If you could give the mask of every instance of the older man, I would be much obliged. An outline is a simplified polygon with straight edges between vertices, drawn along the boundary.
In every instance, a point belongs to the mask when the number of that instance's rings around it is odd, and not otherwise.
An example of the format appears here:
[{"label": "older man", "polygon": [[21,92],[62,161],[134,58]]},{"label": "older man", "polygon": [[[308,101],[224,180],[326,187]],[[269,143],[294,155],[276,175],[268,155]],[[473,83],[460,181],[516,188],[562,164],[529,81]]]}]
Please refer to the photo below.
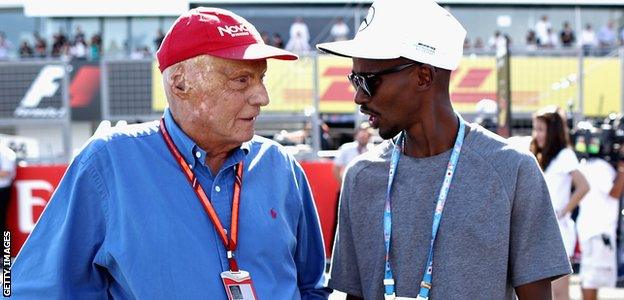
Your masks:
[{"label": "older man", "polygon": [[325,299],[328,293],[323,289],[324,253],[318,219],[307,180],[298,163],[277,144],[254,135],[254,122],[260,111],[269,101],[263,80],[267,67],[266,58],[297,59],[293,54],[264,44],[255,28],[242,18],[224,10],[198,7],[180,17],[167,34],[157,54],[169,106],[160,122],[134,125],[102,137],[95,137],[73,161],[36,227],[18,257],[13,268],[13,296],[22,299],[28,298],[99,299]]},{"label": "older man", "polygon": [[380,0],[374,3],[354,40],[318,45],[324,51],[353,58],[353,72],[348,76],[356,89],[355,100],[384,140],[398,137],[361,156],[346,172],[342,193],[338,231],[329,286],[349,294],[351,299],[377,299],[400,297],[444,299],[514,299],[516,294],[521,299],[551,299],[550,281],[571,271],[542,174],[531,154],[518,152],[507,145],[506,141],[475,124],[467,124],[454,111],[450,101],[449,86],[451,70],[456,69],[462,56],[465,29],[450,13],[431,0],[406,1]]}]

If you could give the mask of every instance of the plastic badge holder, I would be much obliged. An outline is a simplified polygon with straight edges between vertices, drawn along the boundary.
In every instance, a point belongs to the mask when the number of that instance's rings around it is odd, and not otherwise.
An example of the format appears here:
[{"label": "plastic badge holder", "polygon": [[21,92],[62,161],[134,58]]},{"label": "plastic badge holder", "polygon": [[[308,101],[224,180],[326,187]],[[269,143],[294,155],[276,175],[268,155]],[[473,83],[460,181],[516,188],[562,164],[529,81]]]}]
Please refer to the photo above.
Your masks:
[{"label": "plastic badge holder", "polygon": [[221,273],[221,277],[229,300],[256,300],[255,290],[254,290],[251,278],[248,272],[240,270],[238,272],[226,271]]}]

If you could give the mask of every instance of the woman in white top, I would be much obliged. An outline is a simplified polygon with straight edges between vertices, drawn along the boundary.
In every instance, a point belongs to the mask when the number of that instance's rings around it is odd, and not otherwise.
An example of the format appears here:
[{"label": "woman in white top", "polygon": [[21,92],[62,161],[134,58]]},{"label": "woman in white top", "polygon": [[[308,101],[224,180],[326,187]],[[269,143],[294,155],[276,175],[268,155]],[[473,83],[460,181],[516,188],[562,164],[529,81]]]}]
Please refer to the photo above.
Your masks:
[{"label": "woman in white top", "polygon": [[[548,187],[551,199],[558,221],[559,226],[566,251],[569,257],[573,256],[576,243],[575,225],[569,214],[577,207],[580,201],[589,190],[588,182],[579,170],[579,162],[574,152],[570,147],[564,111],[556,106],[548,106],[536,113],[533,117],[533,125],[531,151],[536,157],[540,166],[544,172],[544,177]],[[554,299],[569,299],[569,277],[564,277],[553,282],[552,286]],[[570,192],[574,185],[574,193]]]}]

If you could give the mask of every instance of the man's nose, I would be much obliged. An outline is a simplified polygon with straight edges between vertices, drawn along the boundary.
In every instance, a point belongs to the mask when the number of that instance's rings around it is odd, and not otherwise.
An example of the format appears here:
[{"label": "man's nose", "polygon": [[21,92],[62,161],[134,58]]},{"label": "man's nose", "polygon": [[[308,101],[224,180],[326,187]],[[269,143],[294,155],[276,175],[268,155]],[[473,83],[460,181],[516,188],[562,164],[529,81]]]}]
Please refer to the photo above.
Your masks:
[{"label": "man's nose", "polygon": [[268,93],[264,84],[262,83],[257,85],[255,89],[253,89],[252,94],[249,101],[251,105],[256,106],[264,106],[268,105],[270,101],[269,100]]},{"label": "man's nose", "polygon": [[354,102],[359,105],[365,104],[370,102],[371,100],[371,98],[364,92],[362,88],[357,88],[354,97]]}]

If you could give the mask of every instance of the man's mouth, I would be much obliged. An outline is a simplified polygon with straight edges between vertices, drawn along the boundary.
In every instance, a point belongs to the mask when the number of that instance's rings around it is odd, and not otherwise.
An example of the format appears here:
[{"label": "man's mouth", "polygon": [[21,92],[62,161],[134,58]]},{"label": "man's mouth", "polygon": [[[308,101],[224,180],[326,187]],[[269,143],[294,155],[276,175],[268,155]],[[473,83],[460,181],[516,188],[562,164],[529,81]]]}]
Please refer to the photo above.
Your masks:
[{"label": "man's mouth", "polygon": [[377,128],[379,127],[379,114],[370,110],[369,109],[365,107],[361,107],[360,110],[363,114],[365,114],[369,116],[369,122],[372,128]]}]

